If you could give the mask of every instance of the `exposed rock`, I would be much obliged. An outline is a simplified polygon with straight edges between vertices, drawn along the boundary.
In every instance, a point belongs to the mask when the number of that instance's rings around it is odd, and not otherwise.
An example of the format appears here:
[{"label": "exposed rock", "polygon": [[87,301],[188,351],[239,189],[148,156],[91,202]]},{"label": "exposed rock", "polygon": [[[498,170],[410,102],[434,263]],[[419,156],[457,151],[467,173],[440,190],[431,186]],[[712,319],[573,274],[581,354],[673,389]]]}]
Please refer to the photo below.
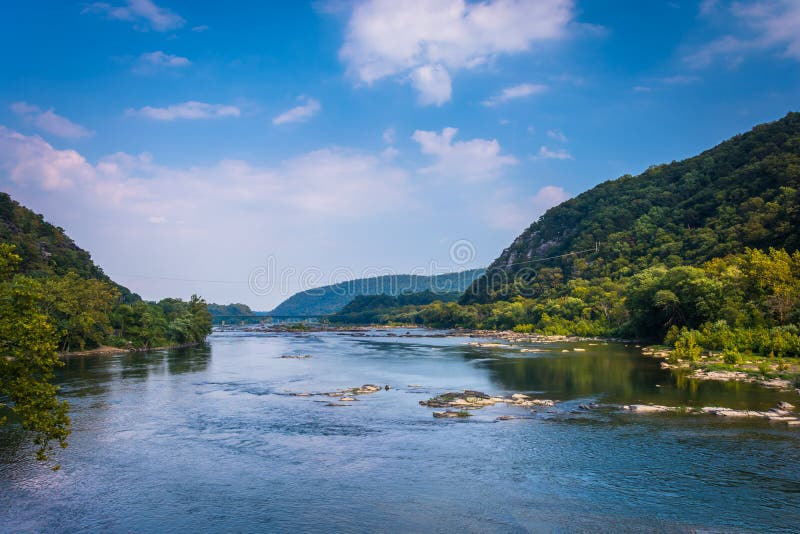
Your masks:
[{"label": "exposed rock", "polygon": [[279,357],[282,359],[309,359],[313,357],[309,354],[305,354],[303,355],[283,355]]},{"label": "exposed rock", "polygon": [[791,388],[792,383],[788,380],[777,378],[762,380],[759,383],[763,386],[772,388],[783,389],[787,389]]},{"label": "exposed rock", "polygon": [[351,406],[348,404],[344,404],[340,403],[328,402],[330,403],[326,403],[325,406],[332,407],[338,407]]},{"label": "exposed rock", "polygon": [[389,390],[391,389],[391,386],[387,384],[387,385],[384,386],[384,390],[388,391]]},{"label": "exposed rock", "polygon": [[657,405],[639,405],[635,404],[633,405],[628,405],[622,406],[623,410],[629,411],[637,413],[656,413],[671,412],[676,410],[676,408],[672,407]]},{"label": "exposed rock", "polygon": [[490,396],[482,392],[471,390],[466,390],[463,392],[448,392],[441,394],[426,401],[420,401],[419,405],[436,408],[451,407],[456,407],[464,409],[476,409],[501,403],[517,406],[529,407],[532,406],[551,406],[555,405],[555,401],[547,399],[532,399],[527,395],[518,393],[513,395],[509,398],[498,396]]},{"label": "exposed rock", "polygon": [[785,401],[783,402],[778,403],[777,408],[781,410],[792,411],[795,407],[795,406]]},{"label": "exposed rock", "polygon": [[341,397],[339,400],[342,402],[350,402],[357,401],[358,399],[351,397]]},{"label": "exposed rock", "polygon": [[452,411],[448,410],[443,412],[433,412],[433,417],[438,418],[457,418],[468,417],[472,415],[465,411]]},{"label": "exposed rock", "polygon": [[383,389],[379,386],[371,384],[366,384],[356,388],[352,388],[344,391],[352,391],[355,395],[364,394],[369,394],[374,393]]},{"label": "exposed rock", "polygon": [[767,412],[754,411],[750,410],[737,410],[729,408],[719,407],[705,407],[700,410],[704,413],[725,417],[738,418],[756,417],[765,418],[769,416]]}]

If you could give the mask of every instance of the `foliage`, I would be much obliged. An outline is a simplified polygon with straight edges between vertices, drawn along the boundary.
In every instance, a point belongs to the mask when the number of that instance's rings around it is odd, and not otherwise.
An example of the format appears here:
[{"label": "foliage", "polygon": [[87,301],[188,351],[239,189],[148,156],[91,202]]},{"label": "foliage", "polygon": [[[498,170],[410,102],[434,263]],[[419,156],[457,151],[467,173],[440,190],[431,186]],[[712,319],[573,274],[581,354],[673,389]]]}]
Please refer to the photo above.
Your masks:
[{"label": "foliage", "polygon": [[[69,434],[68,404],[56,398],[57,388],[50,383],[53,377],[53,369],[62,364],[56,353],[58,338],[56,328],[49,317],[42,310],[40,304],[44,294],[42,284],[36,280],[23,275],[13,275],[13,268],[22,262],[12,247],[0,244],[0,398],[6,397],[9,407],[24,428],[34,433],[34,442],[37,446],[37,457],[45,461],[52,449],[51,442],[55,441],[62,447],[66,447],[66,439]],[[0,424],[6,423],[6,417],[0,417]]]},{"label": "foliage", "polygon": [[122,296],[125,301],[139,300],[139,296],[132,293],[126,288],[113,282],[92,260],[88,252],[80,248],[65,234],[64,230],[45,221],[42,215],[35,213],[12,199],[8,194],[0,192],[0,241],[15,246],[15,251],[20,257],[20,271],[36,278],[42,276],[57,275],[61,276],[74,272],[79,278],[99,280],[113,286]]},{"label": "foliage", "polygon": [[[379,295],[361,295],[356,297],[340,311],[327,318],[332,323],[365,324],[384,324],[389,322],[402,323],[415,323],[419,321],[415,314],[419,307],[436,302],[454,302],[460,297],[460,292],[437,293],[427,290],[422,292],[412,293],[402,293],[396,296],[383,294]],[[408,317],[414,317],[411,321],[403,319]]]},{"label": "foliage", "polygon": [[[651,167],[639,176],[625,176],[602,184],[549,210],[520,235],[488,268],[486,274],[473,284],[461,300],[465,304],[510,300],[517,296],[546,298],[560,291],[565,283],[576,278],[592,280],[602,276],[618,280],[658,265],[666,267],[699,266],[711,259],[741,253],[747,247],[764,250],[773,247],[793,251],[800,246],[800,159],[800,113],[789,113],[783,119],[756,127],[690,159]],[[786,301],[778,294],[774,306],[777,314]],[[545,262],[530,263],[531,259],[557,257]],[[583,250],[590,251],[579,255],[560,256]]]},{"label": "foliage", "polygon": [[[157,303],[135,300],[124,303],[117,286],[98,278],[84,278],[74,271],[58,274],[54,271],[37,271],[32,275],[16,273],[17,269],[25,266],[24,258],[16,252],[16,245],[0,242],[0,395],[23,428],[33,432],[38,458],[47,459],[54,441],[64,448],[69,433],[68,404],[57,399],[57,389],[52,383],[54,367],[62,365],[57,352],[95,347],[104,344],[144,349],[171,344],[186,344],[202,342],[211,331],[211,316],[204,301],[194,294],[188,302],[177,299],[164,299]],[[5,423],[7,418],[0,418],[0,424]]]}]

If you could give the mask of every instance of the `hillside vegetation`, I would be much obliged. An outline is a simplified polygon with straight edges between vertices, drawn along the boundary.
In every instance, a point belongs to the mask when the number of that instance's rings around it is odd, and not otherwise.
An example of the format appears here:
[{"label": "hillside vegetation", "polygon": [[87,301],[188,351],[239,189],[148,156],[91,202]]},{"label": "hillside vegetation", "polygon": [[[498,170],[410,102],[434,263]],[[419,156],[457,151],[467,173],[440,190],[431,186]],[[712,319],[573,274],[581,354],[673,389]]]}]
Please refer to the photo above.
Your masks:
[{"label": "hillside vegetation", "polygon": [[[688,160],[655,166],[637,176],[626,176],[600,185],[551,209],[518,237],[456,303],[436,303],[421,307],[411,319],[431,326],[514,329],[521,332],[633,337],[695,345],[702,348],[791,356],[800,355],[800,216],[800,113],[790,113],[779,121],[758,126]],[[394,318],[408,315],[399,309]],[[392,314],[384,314],[385,321],[393,320]]]},{"label": "hillside vegetation", "polygon": [[20,205],[4,193],[0,193],[0,426],[9,420],[9,414],[26,429],[33,432],[39,458],[46,459],[54,441],[64,448],[69,431],[68,404],[56,398],[57,388],[51,384],[55,368],[61,365],[57,351],[67,352],[109,345],[126,348],[149,348],[159,346],[202,342],[211,330],[211,316],[204,301],[194,294],[188,302],[177,299],[164,299],[158,302],[147,302],[111,280],[92,261],[89,253],[78,247],[61,229],[46,222],[43,217]]}]

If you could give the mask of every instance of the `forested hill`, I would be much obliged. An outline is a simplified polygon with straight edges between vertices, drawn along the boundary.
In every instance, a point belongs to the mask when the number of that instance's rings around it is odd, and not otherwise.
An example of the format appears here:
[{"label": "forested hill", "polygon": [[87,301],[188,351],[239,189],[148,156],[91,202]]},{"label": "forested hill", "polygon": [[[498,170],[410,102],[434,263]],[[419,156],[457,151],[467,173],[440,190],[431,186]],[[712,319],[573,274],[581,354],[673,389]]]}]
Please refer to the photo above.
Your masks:
[{"label": "forested hill", "polygon": [[382,294],[394,296],[402,294],[430,291],[437,293],[462,292],[484,273],[483,268],[433,276],[407,275],[390,275],[358,279],[299,292],[278,305],[270,314],[294,316],[305,315],[327,315],[340,311],[357,296]]},{"label": "forested hill", "polygon": [[114,282],[93,262],[89,253],[76,245],[72,239],[65,234],[64,230],[45,221],[43,216],[21,205],[4,192],[0,192],[0,242],[15,244],[15,253],[21,257],[19,272],[35,276],[54,274],[61,275],[72,272],[85,279],[96,279],[110,284],[117,288],[125,301],[138,300],[138,296],[134,295],[126,288]]},{"label": "forested hill", "polygon": [[[627,175],[604,183],[549,210],[520,235],[489,267],[485,276],[475,282],[462,298],[462,303],[486,302],[509,299],[521,293],[535,294],[543,286],[551,286],[577,276],[585,278],[628,276],[649,266],[660,263],[670,267],[680,265],[699,265],[710,259],[744,251],[745,247],[764,249],[772,247],[794,251],[800,247],[800,114],[793,112],[774,122],[760,125],[690,159],[654,166],[638,176]],[[561,259],[539,260],[583,250],[591,251]],[[599,253],[592,252],[599,241]]]}]

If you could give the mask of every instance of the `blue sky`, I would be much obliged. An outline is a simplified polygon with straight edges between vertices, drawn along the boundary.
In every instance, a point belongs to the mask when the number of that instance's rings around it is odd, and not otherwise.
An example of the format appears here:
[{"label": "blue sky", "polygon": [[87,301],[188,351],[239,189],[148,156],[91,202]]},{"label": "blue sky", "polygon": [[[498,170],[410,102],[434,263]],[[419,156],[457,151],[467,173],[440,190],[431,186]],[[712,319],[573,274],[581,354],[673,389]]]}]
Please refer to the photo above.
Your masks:
[{"label": "blue sky", "polygon": [[[444,272],[487,265],[517,234],[551,206],[608,179],[695,154],[731,136],[800,108],[800,3],[793,0],[692,1],[534,0],[439,1],[201,2],[170,0],[112,0],[101,2],[4,1],[0,21],[0,188],[64,229],[115,279],[150,299],[199,293],[216,302],[240,301],[268,310],[294,291],[351,277],[389,272]],[[452,255],[459,246],[467,256]]]}]

